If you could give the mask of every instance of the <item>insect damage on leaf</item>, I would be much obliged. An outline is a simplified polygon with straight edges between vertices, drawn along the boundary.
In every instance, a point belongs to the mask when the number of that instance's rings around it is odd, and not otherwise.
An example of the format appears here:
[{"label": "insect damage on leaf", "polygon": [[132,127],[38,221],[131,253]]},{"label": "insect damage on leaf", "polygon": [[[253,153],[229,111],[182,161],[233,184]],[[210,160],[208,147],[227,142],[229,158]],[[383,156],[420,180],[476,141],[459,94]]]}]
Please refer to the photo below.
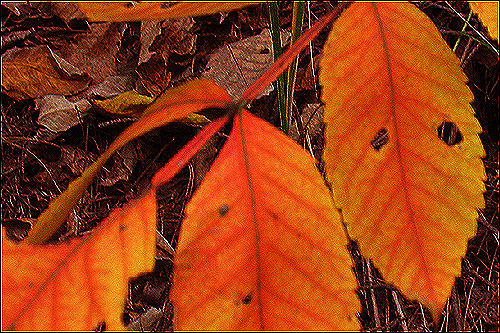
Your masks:
[{"label": "insect damage on leaf", "polygon": [[243,304],[250,304],[252,300],[252,293],[250,293],[244,297],[242,301]]},{"label": "insect damage on leaf", "polygon": [[218,211],[220,216],[222,217],[226,215],[228,213],[229,209],[229,205],[225,204],[223,204],[219,207]]},{"label": "insect damage on leaf", "polygon": [[463,138],[461,133],[455,123],[451,122],[444,122],[437,128],[438,136],[439,138],[444,141],[447,145],[452,146],[457,144],[461,142]]},{"label": "insect damage on leaf", "polygon": [[381,151],[379,150],[386,145],[389,141],[389,137],[388,132],[386,128],[381,128],[376,134],[374,138],[370,143],[373,148],[377,151]]}]

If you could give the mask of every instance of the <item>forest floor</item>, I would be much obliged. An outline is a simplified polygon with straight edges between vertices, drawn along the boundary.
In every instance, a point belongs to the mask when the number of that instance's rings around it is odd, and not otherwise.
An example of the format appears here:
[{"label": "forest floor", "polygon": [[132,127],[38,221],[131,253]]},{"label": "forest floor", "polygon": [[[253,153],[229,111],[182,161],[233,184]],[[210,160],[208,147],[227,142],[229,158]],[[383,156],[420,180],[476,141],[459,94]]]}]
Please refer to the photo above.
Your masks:
[{"label": "forest floor", "polygon": [[[44,45],[89,75],[92,81],[88,89],[68,97],[69,104],[84,99],[100,100],[134,88],[151,97],[156,97],[164,90],[211,71],[207,65],[212,54],[225,46],[260,34],[269,27],[267,3],[261,4],[222,15],[218,14],[141,27],[141,23],[92,23],[71,14],[66,7],[44,3],[8,5],[2,2],[2,57],[13,49],[31,48]],[[476,236],[470,240],[467,253],[462,263],[462,275],[458,278],[440,322],[432,322],[428,311],[419,303],[408,300],[395,288],[384,281],[374,265],[362,255],[354,241],[349,245],[358,282],[362,310],[358,317],[365,331],[445,331],[452,330],[499,331],[499,226],[498,222],[499,188],[499,95],[498,56],[472,38],[461,36],[455,51],[469,80],[469,86],[474,94],[473,107],[484,132],[480,136],[486,152],[484,160],[487,175],[485,199],[486,207],[480,211]],[[57,130],[48,130],[55,120],[50,115],[42,119],[40,115],[48,101],[41,96],[37,98],[14,98],[1,93],[1,220],[10,237],[19,241],[25,236],[38,216],[58,194],[107,148],[116,136],[135,119],[131,116],[120,116],[100,113],[95,106],[87,108],[75,124],[65,120]],[[155,172],[200,130],[197,124],[175,123],[152,131],[122,148],[90,188],[89,192],[50,242],[56,242],[85,233],[99,223],[111,210],[140,195]],[[172,275],[172,258],[159,248],[155,270],[130,282],[130,294],[123,315],[125,324],[137,325],[140,319],[146,328],[155,331],[172,331],[173,307],[168,299]],[[159,234],[175,248],[185,206],[196,188],[214,154],[199,155],[171,181],[159,190]],[[312,76],[311,65],[317,62],[328,33],[326,28],[300,56],[295,101],[295,115],[302,115],[321,103],[318,97],[321,93],[316,76]],[[464,23],[457,13],[466,18],[470,12],[467,2],[446,2],[436,1],[416,4],[438,27],[449,46],[454,47]],[[249,111],[279,127],[276,95],[274,91],[253,102]],[[320,161],[324,145],[323,125],[320,119],[300,129],[298,135],[308,132],[310,140],[305,147]],[[312,2],[306,9],[305,28],[310,18],[313,22],[336,4],[327,2]],[[280,2],[281,28],[291,30],[292,2]],[[211,143],[214,151],[221,147],[224,137],[223,133]],[[486,32],[473,14],[469,22],[479,31]],[[50,104],[62,109],[66,103],[59,100]],[[497,48],[498,42],[490,40]]]}]

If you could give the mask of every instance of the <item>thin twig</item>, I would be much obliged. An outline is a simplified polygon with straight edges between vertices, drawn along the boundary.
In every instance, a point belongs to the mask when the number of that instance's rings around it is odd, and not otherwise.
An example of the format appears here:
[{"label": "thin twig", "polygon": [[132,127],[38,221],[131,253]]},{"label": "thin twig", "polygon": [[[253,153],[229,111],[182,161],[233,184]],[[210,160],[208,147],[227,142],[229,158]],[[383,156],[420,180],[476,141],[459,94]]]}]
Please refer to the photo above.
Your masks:
[{"label": "thin twig", "polygon": [[402,310],[401,303],[400,305],[399,298],[396,291],[394,290],[392,290],[392,294],[394,301],[396,305],[396,309],[400,320],[401,320],[401,324],[403,329],[403,332],[408,332],[408,327],[407,325],[405,316]]}]

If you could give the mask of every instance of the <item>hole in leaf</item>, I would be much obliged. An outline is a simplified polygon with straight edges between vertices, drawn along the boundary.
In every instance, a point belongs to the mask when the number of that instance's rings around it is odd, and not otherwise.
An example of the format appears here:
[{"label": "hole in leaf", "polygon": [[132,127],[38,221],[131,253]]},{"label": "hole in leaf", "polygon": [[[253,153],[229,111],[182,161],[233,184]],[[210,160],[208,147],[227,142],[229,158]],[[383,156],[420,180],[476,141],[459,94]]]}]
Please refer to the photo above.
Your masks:
[{"label": "hole in leaf", "polygon": [[448,145],[450,146],[455,145],[461,142],[463,138],[461,133],[455,123],[451,122],[443,122],[437,129],[438,133],[438,137],[442,140]]},{"label": "hole in leaf", "polygon": [[267,48],[262,49],[259,53],[262,54],[269,54],[270,52],[271,51]]},{"label": "hole in leaf", "polygon": [[373,140],[370,142],[373,148],[377,151],[378,151],[389,142],[389,138],[387,129],[385,128],[381,128],[376,134]]},{"label": "hole in leaf", "polygon": [[252,294],[251,293],[249,294],[243,298],[242,303],[245,304],[249,304],[251,302],[252,298]]},{"label": "hole in leaf", "polygon": [[229,210],[229,205],[225,204],[224,204],[220,206],[218,210],[220,216],[222,217],[226,215]]}]

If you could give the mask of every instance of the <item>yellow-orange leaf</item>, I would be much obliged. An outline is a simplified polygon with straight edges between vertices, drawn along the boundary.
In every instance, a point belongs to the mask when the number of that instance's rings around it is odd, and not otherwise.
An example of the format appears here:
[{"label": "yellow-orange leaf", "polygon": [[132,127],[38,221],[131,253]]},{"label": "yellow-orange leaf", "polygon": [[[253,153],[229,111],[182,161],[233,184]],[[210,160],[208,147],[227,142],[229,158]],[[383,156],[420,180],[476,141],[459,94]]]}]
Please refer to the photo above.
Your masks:
[{"label": "yellow-orange leaf", "polygon": [[156,218],[156,202],[155,191],[149,191],[142,199],[130,202],[125,208],[116,210],[95,230],[90,234],[66,244],[45,246],[24,244],[18,245],[2,239],[2,330],[88,331],[95,328],[103,320],[109,330],[124,330],[121,318],[128,290],[128,279],[142,272],[152,270],[154,266]]},{"label": "yellow-orange leaf", "polygon": [[118,21],[116,22],[126,21],[162,20],[172,18],[176,18],[188,16],[198,16],[214,14],[220,12],[226,12],[238,9],[255,4],[255,2],[180,2],[176,3],[170,7],[165,6],[165,2],[149,2],[145,1],[139,2],[132,2],[79,2],[80,8],[89,19],[93,21]]},{"label": "yellow-orange leaf", "polygon": [[[445,43],[431,20],[411,4],[402,2],[356,3],[348,8],[334,25],[324,51],[320,76],[325,104],[326,140],[325,157],[328,179],[332,183],[336,205],[342,209],[349,233],[359,241],[362,253],[371,258],[387,280],[400,288],[406,294],[421,301],[430,308],[435,317],[439,314],[461,269],[461,258],[465,253],[468,239],[474,235],[476,228],[477,209],[484,206],[483,196],[485,172],[481,157],[484,153],[478,134],[481,128],[469,103],[473,97],[465,82],[467,78],[460,69],[459,62]],[[457,144],[449,146],[437,136],[442,122],[455,123],[463,139]]]},{"label": "yellow-orange leaf", "polygon": [[177,330],[353,330],[359,328],[355,315],[359,308],[358,300],[354,292],[356,285],[339,216],[332,203],[328,190],[311,157],[290,139],[275,128],[244,110],[235,118],[232,133],[202,184],[187,207],[187,218],[183,223],[175,261],[175,272],[171,297],[175,307],[175,325]]},{"label": "yellow-orange leaf", "polygon": [[228,94],[220,87],[211,81],[207,80],[194,80],[181,86],[168,90],[145,109],[141,118],[126,129],[94,163],[88,167],[80,177],[71,182],[65,191],[50,203],[49,207],[40,215],[37,222],[25,241],[33,244],[40,244],[49,238],[66,219],[70,212],[83,195],[94,178],[111,155],[128,142],[153,129],[205,108],[225,107],[231,100]]},{"label": "yellow-orange leaf", "polygon": [[477,14],[482,23],[486,26],[491,37],[498,40],[499,32],[499,1],[469,1],[471,9]]}]

